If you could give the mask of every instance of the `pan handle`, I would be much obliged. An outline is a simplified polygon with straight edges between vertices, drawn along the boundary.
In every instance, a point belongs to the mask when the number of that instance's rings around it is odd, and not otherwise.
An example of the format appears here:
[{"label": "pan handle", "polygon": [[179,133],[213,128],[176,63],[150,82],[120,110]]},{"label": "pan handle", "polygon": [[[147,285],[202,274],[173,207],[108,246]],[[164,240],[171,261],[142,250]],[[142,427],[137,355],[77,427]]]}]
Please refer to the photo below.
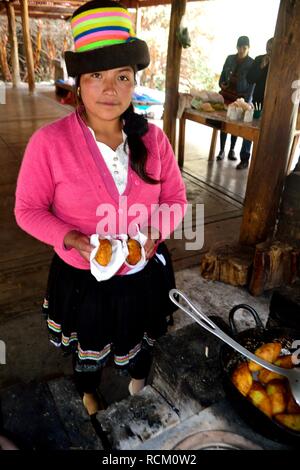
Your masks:
[{"label": "pan handle", "polygon": [[230,310],[229,315],[229,324],[233,335],[236,336],[238,333],[234,318],[235,314],[239,309],[243,309],[248,311],[253,317],[255,321],[257,327],[264,329],[264,326],[257,312],[254,308],[247,304],[239,304],[237,305],[236,305]]}]

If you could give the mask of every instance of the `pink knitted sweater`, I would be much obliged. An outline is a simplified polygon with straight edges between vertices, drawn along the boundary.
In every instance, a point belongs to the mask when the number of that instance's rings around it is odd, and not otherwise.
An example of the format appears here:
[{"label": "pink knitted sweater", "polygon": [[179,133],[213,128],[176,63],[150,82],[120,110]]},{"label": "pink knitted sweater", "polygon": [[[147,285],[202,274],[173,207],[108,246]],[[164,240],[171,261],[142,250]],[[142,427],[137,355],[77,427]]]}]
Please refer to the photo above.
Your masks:
[{"label": "pink knitted sweater", "polygon": [[[143,137],[149,153],[146,168],[149,175],[161,182],[155,186],[144,182],[129,166],[127,187],[121,197],[94,139],[77,111],[36,131],[32,136],[27,146],[17,181],[15,215],[18,225],[24,230],[39,240],[53,246],[55,251],[66,263],[81,269],[89,269],[89,263],[83,259],[75,249],[66,250],[63,243],[65,235],[70,231],[75,229],[89,236],[94,233],[105,234],[129,233],[136,222],[140,227],[151,225],[159,229],[164,240],[182,220],[186,207],[186,196],[185,187],[172,149],[166,136],[157,126],[149,124],[149,132]],[[117,274],[123,274],[128,271],[124,265]],[[171,205],[174,210],[170,211]]]}]

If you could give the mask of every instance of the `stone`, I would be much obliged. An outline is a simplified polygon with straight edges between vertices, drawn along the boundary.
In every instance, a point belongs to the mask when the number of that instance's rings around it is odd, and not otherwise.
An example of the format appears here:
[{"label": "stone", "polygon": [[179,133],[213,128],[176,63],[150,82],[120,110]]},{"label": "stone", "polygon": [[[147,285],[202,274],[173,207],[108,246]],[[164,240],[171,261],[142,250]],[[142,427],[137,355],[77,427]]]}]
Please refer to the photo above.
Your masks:
[{"label": "stone", "polygon": [[112,449],[125,450],[135,449],[140,444],[158,435],[167,429],[177,425],[180,422],[178,416],[166,401],[162,398],[158,392],[148,385],[137,395],[128,397],[128,398],[112,405],[106,410],[97,413],[96,418],[103,431],[106,435]]},{"label": "stone", "polygon": [[13,386],[1,391],[1,401],[3,417],[3,429],[11,434],[13,440],[19,448],[27,450],[62,450],[71,448],[71,442],[63,426],[60,418],[57,412],[53,398],[46,383],[40,383],[32,382],[28,384],[20,384]]},{"label": "stone", "polygon": [[102,444],[93,427],[72,381],[68,378],[61,378],[45,382],[38,383],[33,381],[28,384],[18,384],[3,390],[1,394],[1,400],[3,419],[3,429],[8,433],[19,448],[27,450],[96,450],[103,450]]},{"label": "stone", "polygon": [[90,419],[82,403],[81,397],[79,395],[73,382],[70,378],[60,378],[49,381],[48,385],[55,403],[56,408],[63,424],[65,430],[71,443],[70,449],[90,450],[104,450],[100,439],[95,432]]},{"label": "stone", "polygon": [[[205,407],[209,406],[223,397],[222,378],[219,362],[219,354],[222,343],[210,333],[208,333],[195,323],[186,326],[177,331],[162,338],[156,344],[152,376],[152,385],[178,412],[181,421],[200,411]],[[214,318],[214,321],[222,325],[223,330],[227,329],[226,324],[219,318]]]}]

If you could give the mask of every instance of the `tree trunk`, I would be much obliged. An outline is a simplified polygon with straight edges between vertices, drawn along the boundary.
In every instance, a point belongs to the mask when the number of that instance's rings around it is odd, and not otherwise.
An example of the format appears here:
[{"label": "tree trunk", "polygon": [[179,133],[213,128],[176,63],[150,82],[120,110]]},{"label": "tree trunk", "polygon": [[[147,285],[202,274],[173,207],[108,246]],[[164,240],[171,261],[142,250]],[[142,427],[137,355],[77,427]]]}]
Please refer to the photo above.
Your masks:
[{"label": "tree trunk", "polygon": [[7,59],[7,54],[6,50],[7,38],[5,35],[3,38],[0,38],[0,62],[2,71],[4,78],[5,81],[10,81],[11,79],[11,75],[8,64]]},{"label": "tree trunk", "polygon": [[164,110],[164,117],[163,128],[170,141],[174,151],[175,151],[176,137],[176,121],[178,105],[178,91],[180,72],[180,67],[182,47],[177,38],[177,32],[182,18],[185,12],[187,0],[172,0],[171,16],[170,23],[168,46],[168,51],[166,73],[166,96]]},{"label": "tree trunk", "polygon": [[265,240],[273,234],[285,177],[287,164],[294,133],[298,107],[295,91],[292,87],[294,82],[300,79],[300,0],[281,0],[274,41],[272,55],[266,89],[259,142],[258,141],[257,155],[247,185],[243,218],[240,235],[240,240],[242,244],[254,245]]},{"label": "tree trunk", "polygon": [[252,275],[249,287],[250,293],[255,296],[260,295],[266,290],[272,289],[283,285],[292,284],[298,277],[299,251],[288,244],[277,241],[275,242],[264,242],[257,245],[254,258],[253,265]]},{"label": "tree trunk", "polygon": [[7,14],[8,22],[9,38],[11,46],[11,50],[12,72],[12,79],[13,87],[17,87],[20,82],[19,56],[18,51],[18,43],[16,29],[15,13],[13,4],[11,2],[5,3]]},{"label": "tree trunk", "polygon": [[21,9],[22,23],[24,43],[25,53],[26,57],[27,71],[28,83],[30,92],[33,92],[35,88],[34,67],[34,64],[32,48],[30,32],[29,18],[28,9],[28,0],[20,0]]}]

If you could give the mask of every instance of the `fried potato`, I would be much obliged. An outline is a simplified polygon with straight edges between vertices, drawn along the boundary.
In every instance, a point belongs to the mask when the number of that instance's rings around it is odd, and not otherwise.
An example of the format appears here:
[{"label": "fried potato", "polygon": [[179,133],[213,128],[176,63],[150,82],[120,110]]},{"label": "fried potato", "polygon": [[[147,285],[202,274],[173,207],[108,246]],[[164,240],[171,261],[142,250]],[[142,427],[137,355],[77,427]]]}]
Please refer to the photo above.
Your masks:
[{"label": "fried potato", "polygon": [[95,257],[96,261],[102,266],[107,266],[111,260],[112,254],[112,247],[111,242],[107,239],[103,239],[99,240],[100,243]]},{"label": "fried potato", "polygon": [[129,239],[127,243],[127,245],[129,253],[126,260],[130,265],[136,265],[140,260],[142,255],[141,250],[141,246],[139,242],[133,239]]},{"label": "fried potato", "polygon": [[[278,357],[280,353],[281,349],[281,344],[279,343],[273,342],[275,343],[266,343],[264,344],[260,347],[256,349],[255,354],[257,356],[269,362],[273,363]],[[262,369],[262,366],[261,366],[257,364],[252,361],[249,361],[249,367],[250,371],[254,372]]]},{"label": "fried potato", "polygon": [[278,422],[290,429],[294,431],[300,431],[300,414],[278,414],[274,417]]},{"label": "fried potato", "polygon": [[275,365],[277,365],[283,368],[290,369],[294,367],[294,365],[292,361],[292,356],[291,354],[289,355],[283,355],[278,357],[275,362]]},{"label": "fried potato", "polygon": [[290,391],[289,389],[287,392],[287,407],[286,409],[287,413],[294,414],[300,414],[300,407],[296,402],[293,396]]},{"label": "fried potato", "polygon": [[281,375],[270,371],[266,369],[262,369],[261,371],[260,369],[258,376],[258,380],[263,384],[267,384],[271,381],[275,379],[278,380],[284,380],[285,378],[285,377]]},{"label": "fried potato", "polygon": [[251,402],[265,414],[270,418],[272,417],[272,406],[271,401],[266,391],[262,385],[258,382],[254,381],[250,390],[248,394],[248,396]]},{"label": "fried potato", "polygon": [[245,396],[247,396],[249,391],[251,388],[253,381],[252,375],[251,374],[249,370],[247,362],[243,362],[236,367],[232,375],[232,381],[233,383],[240,392]]},{"label": "fried potato", "polygon": [[[261,369],[259,372],[258,378],[259,380],[262,384],[266,384],[275,379],[282,380],[286,379],[285,378],[285,377],[279,374],[269,371],[266,369]],[[280,367],[289,369],[293,367],[292,356],[293,355],[285,355],[283,356],[279,356],[274,363],[276,365]]]},{"label": "fried potato", "polygon": [[267,385],[266,390],[269,397],[271,401],[272,409],[272,413],[273,415],[277,414],[282,413],[286,410],[287,404],[287,391],[285,383],[281,380],[276,379],[271,381]]}]

